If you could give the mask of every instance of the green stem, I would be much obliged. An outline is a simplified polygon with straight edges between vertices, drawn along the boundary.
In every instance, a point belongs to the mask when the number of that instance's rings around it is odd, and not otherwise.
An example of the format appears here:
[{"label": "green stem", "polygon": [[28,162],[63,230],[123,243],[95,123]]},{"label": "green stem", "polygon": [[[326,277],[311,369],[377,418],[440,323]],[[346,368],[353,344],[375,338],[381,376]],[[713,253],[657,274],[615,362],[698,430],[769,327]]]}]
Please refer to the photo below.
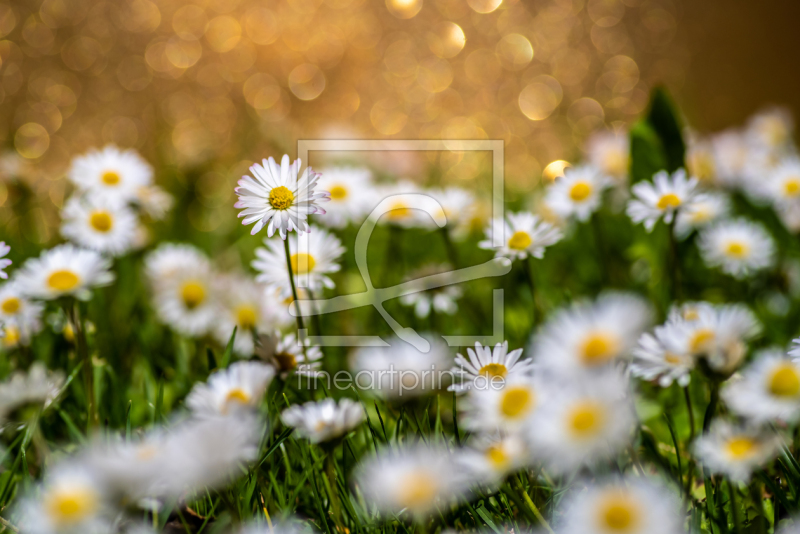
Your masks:
[{"label": "green stem", "polygon": [[536,323],[537,318],[541,319],[543,314],[542,313],[538,301],[536,292],[533,271],[533,261],[531,256],[528,256],[525,260],[523,267],[530,290],[532,301],[532,317],[531,324],[533,327]]},{"label": "green stem", "polygon": [[79,358],[83,363],[82,371],[87,405],[87,428],[90,430],[96,427],[99,423],[94,388],[94,367],[88,349],[84,326],[78,310],[78,305],[77,301],[73,299],[71,303],[67,306],[67,313],[75,333],[76,350]]},{"label": "green stem", "polygon": [[676,216],[668,226],[669,252],[669,256],[668,265],[670,270],[671,292],[671,297],[679,302],[682,300],[680,263],[678,255],[677,244],[675,233]]},{"label": "green stem", "polygon": [[688,384],[687,386],[682,387],[683,391],[688,415],[690,430],[690,434],[689,441],[690,443],[694,440],[695,436],[695,422],[692,402]]},{"label": "green stem", "polygon": [[734,483],[729,480],[728,479],[729,500],[729,504],[731,511],[734,527],[734,532],[737,534],[741,534],[741,523],[740,510],[738,509],[738,505],[736,497],[736,489]]},{"label": "green stem", "polygon": [[453,243],[447,226],[439,228],[442,235],[448,257],[453,269],[457,269],[459,266],[459,260],[458,256],[457,251]]},{"label": "green stem", "polygon": [[528,494],[524,489],[520,481],[516,477],[512,477],[516,483],[517,489],[521,495],[530,510],[545,530],[550,534],[554,534],[554,532],[537,507],[533,502]]},{"label": "green stem", "polygon": [[287,268],[289,275],[291,289],[297,315],[296,322],[298,329],[298,333],[297,342],[301,344],[303,355],[306,356],[306,344],[304,339],[301,339],[301,331],[305,330],[305,328],[298,298],[298,294],[295,283],[291,259],[291,255],[288,236],[284,241],[284,245]]},{"label": "green stem", "polygon": [[341,507],[336,476],[335,459],[335,448],[329,448],[331,449],[326,451],[327,455],[325,460],[326,466],[326,472],[330,487],[330,494],[331,506],[333,511],[334,521],[337,528],[340,532],[346,532],[346,530],[342,518]]}]

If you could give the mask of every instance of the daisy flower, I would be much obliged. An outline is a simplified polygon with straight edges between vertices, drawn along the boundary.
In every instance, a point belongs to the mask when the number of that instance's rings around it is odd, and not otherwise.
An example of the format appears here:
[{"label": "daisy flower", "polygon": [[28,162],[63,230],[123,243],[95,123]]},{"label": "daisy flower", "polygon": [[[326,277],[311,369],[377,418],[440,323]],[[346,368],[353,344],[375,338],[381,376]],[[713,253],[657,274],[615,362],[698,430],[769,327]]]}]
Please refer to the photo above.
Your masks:
[{"label": "daisy flower", "polygon": [[142,187],[150,185],[152,181],[153,171],[147,162],[134,150],[122,150],[112,145],[108,145],[101,150],[92,150],[85,154],[73,159],[67,177],[81,190],[93,196],[99,196],[103,198],[113,198],[125,201],[135,200],[138,190]]},{"label": "daisy flower", "polygon": [[341,399],[338,404],[331,397],[318,402],[308,402],[304,404],[291,406],[281,413],[281,419],[286,426],[295,428],[297,434],[313,443],[319,443],[333,440],[343,436],[361,424],[366,418],[363,406],[359,403],[346,398]]},{"label": "daisy flower", "polygon": [[125,204],[118,201],[89,196],[87,197],[73,197],[68,200],[61,213],[62,219],[61,233],[64,237],[80,246],[119,257],[133,248],[137,236],[138,222],[136,215]]},{"label": "daisy flower", "polygon": [[60,465],[48,472],[43,482],[35,493],[26,497],[20,505],[20,526],[24,532],[35,534],[76,533],[99,534],[112,531],[113,511],[106,500],[106,489],[91,470],[81,465]]},{"label": "daisy flower", "polygon": [[697,178],[687,178],[684,169],[680,169],[670,176],[666,171],[660,171],[653,176],[653,182],[639,182],[632,187],[632,192],[635,198],[628,202],[627,213],[634,223],[643,223],[648,232],[652,231],[659,219],[663,219],[666,224],[671,224],[675,215],[691,204],[696,193]]},{"label": "daisy flower", "polygon": [[460,381],[449,386],[447,390],[461,392],[465,391],[474,385],[481,387],[494,377],[504,378],[514,374],[529,374],[532,370],[532,361],[528,359],[519,360],[524,349],[518,348],[508,353],[508,340],[495,345],[494,350],[489,346],[484,346],[479,342],[475,342],[475,349],[467,347],[467,359],[459,353],[455,359],[456,366],[449,369]]},{"label": "daisy flower", "polygon": [[614,457],[631,443],[637,423],[632,400],[628,393],[628,380],[619,370],[607,369],[599,375],[585,375],[571,379],[568,383],[553,389],[537,411],[526,430],[534,457],[542,460],[549,473],[562,474],[575,472],[584,466],[590,466]]},{"label": "daisy flower", "polygon": [[211,271],[211,265],[206,255],[194,246],[183,243],[162,243],[145,257],[144,264],[145,273],[152,287],[162,287],[169,284],[179,274],[195,269],[202,271]]},{"label": "daisy flower", "polygon": [[5,382],[0,383],[0,420],[6,419],[11,413],[20,408],[27,406],[34,405],[40,408],[46,408],[58,397],[65,380],[63,374],[59,371],[49,372],[42,362],[34,362],[27,372],[17,371]]},{"label": "daisy flower", "polygon": [[284,155],[279,166],[272,157],[250,167],[251,176],[243,176],[235,189],[238,199],[234,208],[243,209],[238,215],[244,225],[256,223],[251,232],[253,236],[266,226],[269,238],[277,231],[282,239],[286,239],[287,233],[294,230],[301,234],[308,231],[307,219],[310,214],[326,212],[317,204],[331,199],[326,191],[315,192],[319,175],[308,167],[300,174],[301,163],[300,158],[291,163],[288,155]]},{"label": "daisy flower", "polygon": [[669,387],[675,380],[681,388],[689,384],[691,371],[695,365],[695,357],[687,350],[684,342],[685,336],[677,335],[674,324],[668,324],[655,328],[653,334],[645,333],[640,337],[637,347],[632,351],[633,359],[629,367],[632,374],[645,380],[656,380],[661,387]]},{"label": "daisy flower", "polygon": [[508,377],[508,379],[496,377],[482,384],[476,382],[475,386],[467,390],[467,394],[460,406],[464,429],[486,434],[495,434],[499,432],[516,432],[526,427],[542,403],[542,398],[546,393],[538,377],[519,373]]},{"label": "daisy flower", "polygon": [[[328,275],[339,271],[341,267],[338,262],[345,250],[340,241],[335,235],[321,228],[312,226],[308,235],[301,238],[296,236],[290,239],[290,259],[292,270],[296,280],[300,277],[306,277],[306,287],[313,292],[319,292],[324,288],[333,289],[335,285]],[[255,280],[277,290],[286,298],[292,296],[290,280],[283,243],[265,239],[264,246],[256,249],[256,259],[250,264],[259,273]]]},{"label": "daisy flower", "polygon": [[726,384],[721,392],[721,396],[731,411],[755,423],[763,423],[775,420],[791,423],[797,421],[800,416],[800,364],[783,356],[779,350],[770,350],[763,353],[743,370],[741,378]]},{"label": "daisy flower", "polygon": [[677,214],[675,226],[675,235],[682,239],[688,236],[692,231],[706,226],[712,223],[727,217],[730,211],[730,202],[728,196],[722,193],[709,193],[698,194],[693,201]]},{"label": "daisy flower", "polygon": [[603,174],[614,178],[619,182],[625,181],[629,173],[630,161],[630,147],[628,132],[607,130],[594,133],[589,138],[585,146],[586,157],[592,165],[600,170]]},{"label": "daisy flower", "polygon": [[575,491],[568,496],[561,514],[564,519],[559,532],[565,534],[681,534],[685,532],[683,525],[684,520],[679,499],[669,491],[661,486],[644,478],[626,477],[598,484],[590,484],[585,490]]},{"label": "daisy flower", "polygon": [[574,218],[582,222],[587,221],[601,206],[603,190],[611,185],[611,180],[592,165],[566,168],[563,176],[557,179],[547,188],[546,203],[558,216],[565,219]]},{"label": "daisy flower", "polygon": [[521,468],[531,465],[533,461],[528,445],[522,437],[516,433],[506,434],[484,435],[477,438],[472,446],[463,449],[456,455],[456,461],[460,468],[469,474],[470,478],[478,483],[494,487],[502,483],[508,475]]},{"label": "daisy flower", "polygon": [[800,336],[792,341],[792,345],[788,352],[789,357],[794,360],[798,360],[798,363],[800,363]]},{"label": "daisy flower", "polygon": [[712,136],[710,140],[715,160],[716,176],[719,182],[730,188],[743,187],[745,180],[747,163],[753,151],[750,143],[741,131],[734,129],[728,129]]},{"label": "daisy flower", "polygon": [[373,395],[389,400],[401,401],[405,397],[410,398],[430,394],[446,387],[446,382],[451,376],[446,370],[451,362],[446,344],[438,338],[429,338],[430,350],[426,353],[420,351],[412,345],[398,338],[391,338],[387,340],[389,347],[364,347],[357,349],[352,356],[351,367],[356,373],[355,380],[357,388],[370,391]]},{"label": "daisy flower", "polygon": [[755,114],[749,119],[746,132],[749,139],[756,144],[772,150],[786,150],[790,145],[794,128],[791,112],[784,108],[773,107],[761,111]]},{"label": "daisy flower", "polygon": [[318,181],[318,187],[330,193],[330,201],[326,206],[326,217],[320,219],[320,223],[333,228],[343,228],[351,223],[359,224],[363,222],[366,216],[377,203],[371,173],[368,169],[339,167],[325,170]]},{"label": "daisy flower", "polygon": [[283,336],[277,331],[269,337],[265,336],[261,338],[262,346],[256,348],[256,354],[261,358],[275,367],[278,374],[284,379],[292,372],[302,376],[316,376],[322,364],[322,353],[319,346],[310,346],[310,340],[305,340],[305,347],[301,345],[294,333]]},{"label": "daisy flower", "polygon": [[186,398],[186,404],[195,416],[208,417],[255,410],[261,402],[265,393],[275,374],[274,367],[258,362],[245,361],[232,364],[226,369],[220,370],[211,375],[206,383],[197,383]]},{"label": "daisy flower", "polygon": [[769,196],[778,208],[800,210],[800,160],[796,157],[792,157],[783,159],[771,172],[772,176],[766,181],[766,189]]},{"label": "daisy flower", "polygon": [[91,289],[113,283],[114,275],[110,270],[111,260],[101,256],[98,252],[79,248],[71,244],[63,244],[42,252],[38,258],[27,260],[17,273],[16,280],[22,293],[34,298],[50,300],[66,296],[73,296],[81,300],[88,300],[91,295]]},{"label": "daisy flower", "polygon": [[219,343],[223,345],[227,344],[234,328],[238,327],[232,350],[238,355],[246,357],[251,356],[255,349],[254,332],[267,332],[274,327],[279,304],[276,299],[265,298],[265,292],[264,288],[247,277],[238,275],[224,275],[219,281],[221,288],[219,292],[219,306],[217,319],[213,331],[214,336]]},{"label": "daisy flower", "polygon": [[[408,204],[399,198],[395,198],[390,202],[388,211],[381,216],[380,221],[383,224],[388,224],[405,228],[423,228],[428,229],[434,227],[434,222],[427,213]],[[393,197],[397,195],[417,193],[425,193],[416,183],[404,180],[394,184],[378,187],[375,201],[375,205],[370,207],[370,211],[386,198]]]},{"label": "daisy flower", "polygon": [[376,457],[367,459],[357,467],[356,486],[367,503],[375,505],[380,511],[389,514],[395,514],[405,510],[415,518],[421,520],[437,510],[438,505],[454,501],[466,493],[468,480],[464,474],[458,469],[453,457],[447,450],[417,446],[384,451]]},{"label": "daisy flower", "polygon": [[452,186],[442,189],[429,190],[428,194],[439,202],[444,212],[448,231],[452,233],[456,236],[460,236],[468,233],[468,229],[471,224],[471,219],[474,214],[473,206],[475,206],[477,201],[474,195],[470,192],[464,189],[457,187]]},{"label": "daisy flower", "polygon": [[154,185],[139,187],[136,192],[135,204],[140,207],[142,211],[155,220],[162,220],[172,208],[174,204],[174,198],[166,190]]},{"label": "daisy flower", "polygon": [[569,308],[558,311],[546,322],[533,340],[534,360],[548,368],[556,369],[567,372],[598,368],[629,357],[640,335],[650,323],[651,311],[649,304],[643,299],[632,294],[612,292],[601,295],[595,302],[578,302]]},{"label": "daisy flower", "polygon": [[0,279],[8,279],[8,275],[5,271],[5,268],[12,264],[12,260],[3,258],[10,252],[11,248],[4,242],[0,240]]},{"label": "daisy flower", "polygon": [[756,271],[770,267],[774,263],[775,247],[773,239],[763,225],[741,218],[716,223],[703,231],[700,235],[698,243],[702,257],[707,265],[720,268],[724,272],[738,278],[744,278]]},{"label": "daisy flower", "polygon": [[154,302],[157,313],[162,321],[181,334],[191,337],[197,337],[205,334],[214,326],[218,312],[218,292],[215,286],[215,274],[208,264],[204,262],[181,269],[154,286]]},{"label": "daisy flower", "polygon": [[18,329],[22,338],[29,340],[32,335],[40,331],[42,326],[41,321],[41,317],[44,307],[41,303],[30,300],[24,295],[16,281],[12,281],[0,286],[0,324],[12,325]]},{"label": "daisy flower", "polygon": [[688,140],[688,144],[686,152],[686,165],[689,175],[696,177],[701,184],[714,184],[717,180],[716,160],[712,144],[707,140],[696,139],[692,135]]},{"label": "daisy flower", "polygon": [[[486,239],[478,244],[480,248],[488,250],[495,250],[496,257],[508,257],[512,259],[525,259],[530,256],[540,259],[544,256],[545,248],[558,242],[562,239],[563,235],[561,231],[549,223],[542,221],[539,217],[528,212],[509,213],[503,221],[497,221],[486,228]],[[493,247],[492,228],[496,226],[501,226],[505,243],[498,248]]]},{"label": "daisy flower", "polygon": [[748,482],[753,472],[762,467],[777,456],[783,443],[779,435],[773,431],[753,426],[749,427],[736,426],[726,421],[716,420],[707,433],[700,437],[694,445],[695,453],[702,464],[713,473],[721,473],[736,482]]}]

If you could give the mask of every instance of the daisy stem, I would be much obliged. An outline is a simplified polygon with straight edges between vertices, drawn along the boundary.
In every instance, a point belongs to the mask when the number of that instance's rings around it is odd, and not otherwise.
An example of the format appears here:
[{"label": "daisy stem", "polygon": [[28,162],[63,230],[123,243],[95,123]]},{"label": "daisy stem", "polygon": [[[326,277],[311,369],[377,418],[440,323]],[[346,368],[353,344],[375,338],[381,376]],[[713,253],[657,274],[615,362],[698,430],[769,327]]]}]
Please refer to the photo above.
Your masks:
[{"label": "daisy stem", "polygon": [[688,384],[682,388],[683,390],[688,416],[689,421],[690,433],[689,441],[690,443],[694,440],[695,436],[695,423],[692,402]]},{"label": "daisy stem", "polygon": [[448,257],[449,260],[453,268],[456,269],[459,267],[459,261],[457,251],[453,243],[447,226],[446,225],[440,228],[443,239]]},{"label": "daisy stem", "polygon": [[78,308],[78,303],[73,299],[71,303],[66,306],[68,316],[75,333],[75,339],[77,351],[79,358],[83,363],[83,367],[82,371],[84,380],[84,386],[86,394],[87,410],[87,428],[91,429],[97,426],[98,422],[98,417],[94,389],[94,373],[93,364],[90,357],[87,344],[84,325],[80,316]]},{"label": "daisy stem", "polygon": [[544,529],[550,534],[554,534],[554,532],[537,507],[533,502],[528,494],[524,489],[518,478],[512,476],[518,490],[519,491],[528,507]]},{"label": "daisy stem", "polygon": [[726,482],[728,483],[729,497],[729,503],[734,526],[734,530],[737,534],[741,532],[741,521],[740,512],[737,501],[735,484],[730,479]]},{"label": "daisy stem", "polygon": [[326,472],[330,487],[330,499],[334,517],[334,521],[338,531],[345,532],[345,528],[342,520],[340,500],[339,498],[335,464],[335,449],[331,448],[327,453],[325,462],[326,466]]},{"label": "daisy stem", "polygon": [[537,318],[541,318],[543,314],[542,313],[539,305],[535,288],[533,263],[531,255],[525,259],[525,264],[523,268],[526,274],[526,279],[530,288],[532,303],[532,313],[533,315],[531,324],[535,326]]},{"label": "daisy stem", "polygon": [[668,267],[670,271],[671,289],[671,293],[670,297],[678,301],[682,301],[680,262],[679,260],[677,242],[675,236],[675,231],[676,217],[672,221],[668,226],[669,254]]},{"label": "daisy stem", "polygon": [[297,315],[296,320],[298,331],[298,343],[301,343],[303,354],[306,355],[306,348],[305,341],[302,339],[301,332],[305,330],[304,322],[302,316],[292,267],[290,247],[288,236],[284,241],[284,247],[291,288]]}]

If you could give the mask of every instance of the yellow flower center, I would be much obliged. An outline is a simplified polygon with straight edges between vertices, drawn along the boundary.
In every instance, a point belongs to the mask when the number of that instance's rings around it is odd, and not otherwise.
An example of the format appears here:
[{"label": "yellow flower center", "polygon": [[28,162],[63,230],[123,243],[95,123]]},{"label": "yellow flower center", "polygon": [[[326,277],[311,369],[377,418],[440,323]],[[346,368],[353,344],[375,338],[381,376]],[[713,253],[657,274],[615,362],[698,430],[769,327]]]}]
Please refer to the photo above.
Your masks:
[{"label": "yellow flower center", "polygon": [[593,333],[586,337],[581,347],[581,358],[584,364],[591,366],[595,366],[605,364],[615,356],[617,352],[617,342],[613,337],[604,333],[598,332]]},{"label": "yellow flower center", "polygon": [[749,247],[744,243],[740,241],[730,241],[726,247],[726,251],[728,255],[737,258],[743,258],[747,256],[749,252]]},{"label": "yellow flower center", "polygon": [[409,217],[411,214],[411,209],[404,203],[399,201],[392,204],[392,205],[387,213],[387,215],[390,219],[397,220],[403,219]]},{"label": "yellow flower center", "polygon": [[241,388],[235,388],[230,390],[227,394],[225,398],[225,402],[226,404],[234,402],[240,404],[247,404],[251,401],[251,396]]},{"label": "yellow flower center", "polygon": [[656,206],[661,210],[673,209],[679,207],[681,204],[681,200],[678,196],[673,193],[667,193],[660,198]]},{"label": "yellow flower center", "polygon": [[120,176],[117,172],[113,171],[107,171],[102,174],[101,179],[103,183],[110,186],[114,186],[118,184],[121,180]]},{"label": "yellow flower center", "polygon": [[706,222],[711,219],[713,214],[711,210],[706,207],[701,205],[694,208],[691,212],[690,216],[692,222],[698,224]]},{"label": "yellow flower center", "polygon": [[64,292],[69,291],[78,286],[80,279],[78,275],[69,270],[59,270],[52,273],[48,278],[47,283],[50,288],[55,290]]},{"label": "yellow flower center", "polygon": [[606,498],[599,508],[599,519],[604,531],[621,533],[633,531],[639,522],[640,513],[637,505],[628,496],[622,495],[614,495]]},{"label": "yellow flower center", "polygon": [[271,190],[269,196],[269,203],[275,210],[286,210],[291,207],[294,201],[294,194],[286,186],[279,186]]},{"label": "yellow flower center", "polygon": [[64,325],[62,330],[62,334],[67,341],[71,343],[75,342],[75,333],[73,328],[71,324],[68,323]]},{"label": "yellow flower center", "polygon": [[682,363],[682,360],[680,356],[669,352],[664,353],[664,360],[668,363],[675,365]]},{"label": "yellow flower center", "polygon": [[73,525],[82,521],[95,512],[98,506],[98,499],[96,494],[88,488],[77,488],[69,490],[64,489],[56,490],[50,495],[45,498],[45,507],[48,513],[54,520],[54,522],[60,525]]},{"label": "yellow flower center", "polygon": [[576,202],[580,202],[586,200],[592,192],[592,188],[590,184],[586,182],[577,182],[570,187],[569,195],[572,200]]},{"label": "yellow flower center", "polygon": [[6,325],[3,329],[4,336],[2,338],[2,343],[4,347],[10,348],[15,346],[19,343],[20,339],[20,332],[18,328],[14,325]]},{"label": "yellow flower center", "polygon": [[535,404],[535,394],[529,388],[521,386],[510,386],[505,389],[502,394],[502,398],[500,404],[500,409],[503,415],[512,419],[522,418],[530,412]]},{"label": "yellow flower center", "polygon": [[303,274],[311,272],[317,263],[312,255],[305,253],[297,253],[290,256],[290,261],[293,273],[298,274]]},{"label": "yellow flower center", "polygon": [[479,370],[479,374],[485,376],[489,378],[496,377],[505,377],[507,373],[507,369],[505,365],[497,363],[491,363],[484,366]]},{"label": "yellow flower center", "polygon": [[336,185],[331,188],[330,192],[331,199],[336,200],[342,200],[346,198],[348,194],[347,190],[344,186]]},{"label": "yellow flower center", "polygon": [[726,443],[726,449],[729,456],[734,459],[741,460],[750,456],[756,452],[757,445],[755,441],[748,437],[741,436],[739,437],[734,437]]},{"label": "yellow flower center", "polygon": [[399,491],[399,499],[401,506],[413,509],[427,507],[434,498],[436,494],[436,490],[438,486],[437,482],[432,476],[424,472],[418,471],[407,474],[400,486]]},{"label": "yellow flower center", "polygon": [[784,192],[786,196],[793,197],[800,195],[800,177],[791,177],[784,182]]},{"label": "yellow flower center", "polygon": [[598,433],[603,427],[605,420],[605,413],[602,407],[592,402],[582,402],[573,407],[570,411],[568,417],[568,427],[572,434],[581,438],[589,437]]},{"label": "yellow flower center", "polygon": [[696,331],[692,336],[689,342],[690,350],[695,354],[703,353],[709,350],[715,339],[715,333],[712,329],[704,328]]},{"label": "yellow flower center", "polygon": [[771,394],[780,397],[795,397],[800,391],[800,376],[795,366],[787,362],[780,365],[772,372],[769,380],[768,387]]},{"label": "yellow flower center", "polygon": [[257,320],[257,310],[252,305],[241,305],[236,309],[237,324],[244,330],[248,330],[256,326]]},{"label": "yellow flower center", "polygon": [[278,364],[280,371],[288,371],[294,369],[297,365],[296,359],[293,354],[285,353],[278,353],[274,355],[274,358]]},{"label": "yellow flower center", "polygon": [[96,211],[91,214],[89,222],[92,228],[99,232],[105,233],[111,230],[113,225],[113,220],[111,216],[108,212],[102,211]]},{"label": "yellow flower center", "polygon": [[486,458],[494,467],[499,468],[503,468],[509,464],[510,459],[501,446],[490,446],[485,452]]},{"label": "yellow flower center", "polygon": [[691,154],[688,158],[688,165],[691,175],[699,179],[698,180],[703,181],[711,179],[715,174],[715,165],[713,157],[708,151],[701,151]]},{"label": "yellow flower center", "polygon": [[3,301],[0,307],[4,313],[9,314],[15,314],[19,310],[21,306],[21,302],[19,298],[15,297],[10,297]]},{"label": "yellow flower center", "polygon": [[687,321],[694,321],[698,319],[699,317],[699,313],[697,309],[695,308],[688,308],[683,311],[682,317]]},{"label": "yellow flower center", "polygon": [[516,231],[511,237],[508,242],[509,248],[517,250],[524,250],[530,247],[533,241],[531,237],[527,232],[521,231]]},{"label": "yellow flower center", "polygon": [[183,284],[181,291],[181,297],[185,306],[190,310],[194,309],[201,304],[205,300],[206,292],[204,287],[199,281],[189,281]]}]

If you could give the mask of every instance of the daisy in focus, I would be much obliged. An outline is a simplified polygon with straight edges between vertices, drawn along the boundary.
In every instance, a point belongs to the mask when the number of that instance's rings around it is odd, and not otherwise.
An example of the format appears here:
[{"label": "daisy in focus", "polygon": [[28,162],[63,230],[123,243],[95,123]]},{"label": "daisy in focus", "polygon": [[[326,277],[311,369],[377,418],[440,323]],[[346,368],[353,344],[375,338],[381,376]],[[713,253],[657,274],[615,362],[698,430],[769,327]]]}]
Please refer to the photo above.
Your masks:
[{"label": "daisy in focus", "polygon": [[639,182],[632,187],[633,199],[629,201],[626,211],[628,215],[634,223],[643,223],[648,232],[652,231],[656,223],[662,218],[666,224],[671,224],[676,215],[687,208],[692,202],[696,193],[697,178],[687,178],[684,169],[680,169],[670,176],[666,171],[661,171],[655,174],[652,182]]},{"label": "daisy in focus", "polygon": [[532,418],[541,405],[543,399],[547,394],[540,380],[536,377],[521,373],[509,377],[507,380],[498,377],[483,384],[479,387],[473,387],[468,390],[466,396],[459,406],[465,428],[474,432],[493,435],[499,432],[511,433],[520,431],[529,426]]},{"label": "daisy in focus", "polygon": [[84,155],[74,158],[68,173],[69,179],[82,191],[92,196],[98,196],[104,199],[115,199],[125,202],[134,201],[140,188],[151,185],[153,174],[153,170],[145,160],[134,150],[121,150],[113,145],[108,145],[100,150],[92,150]]},{"label": "daisy in focus", "polygon": [[730,209],[730,202],[728,196],[722,193],[709,192],[698,194],[693,201],[677,214],[675,226],[675,235],[682,239],[688,236],[693,231],[707,226],[728,216]]},{"label": "daisy in focus", "polygon": [[715,420],[707,433],[700,437],[694,445],[695,451],[701,463],[713,473],[721,473],[737,482],[748,482],[753,472],[766,464],[777,456],[783,443],[782,439],[774,431],[754,426],[750,427],[742,427],[734,425],[725,421]]},{"label": "daisy in focus", "polygon": [[582,222],[587,221],[596,210],[600,209],[603,191],[612,184],[610,179],[593,166],[566,167],[563,176],[555,180],[547,189],[547,196],[546,203],[558,216],[565,219],[574,218]]},{"label": "daisy in focus", "polygon": [[318,402],[308,402],[304,404],[291,406],[281,413],[281,419],[286,426],[295,428],[297,434],[313,443],[319,443],[334,440],[345,435],[351,430],[359,426],[366,418],[363,406],[359,403],[346,398],[341,399],[338,403],[329,397]]},{"label": "daisy in focus", "polygon": [[584,491],[575,491],[567,499],[561,515],[564,519],[559,532],[565,534],[681,534],[685,532],[683,525],[683,516],[679,499],[665,488],[644,478],[634,477],[627,477],[623,479],[609,481],[599,484],[592,484]]},{"label": "daisy in focus", "polygon": [[330,201],[326,206],[326,217],[320,219],[320,223],[333,228],[343,228],[349,224],[360,224],[377,202],[376,194],[370,170],[363,168],[352,168],[338,167],[324,170],[317,183],[318,187],[330,193]]},{"label": "daisy in focus", "polygon": [[604,175],[612,177],[619,183],[626,181],[629,172],[630,162],[630,142],[628,132],[607,130],[593,133],[586,142],[585,150],[587,158],[592,165],[601,171]]},{"label": "daisy in focus", "polygon": [[581,301],[568,308],[557,311],[548,319],[532,340],[534,360],[547,368],[570,372],[599,368],[611,363],[629,358],[641,334],[649,324],[652,314],[649,304],[643,299],[633,294],[611,292],[602,295],[594,302]]},{"label": "daisy in focus", "polygon": [[800,364],[783,356],[779,350],[770,350],[762,353],[742,371],[740,379],[726,383],[721,392],[721,397],[732,412],[754,423],[765,423],[777,420],[792,423],[800,419]]},{"label": "daisy in focus", "polygon": [[256,348],[256,354],[268,363],[274,366],[279,376],[284,379],[293,372],[298,375],[312,377],[316,375],[321,366],[322,353],[319,347],[310,345],[310,341],[306,338],[304,345],[300,343],[294,333],[283,335],[277,331],[270,336],[261,336],[262,346]]},{"label": "daisy in focus", "polygon": [[[308,234],[301,237],[296,236],[290,239],[290,257],[291,269],[297,283],[313,292],[320,292],[324,288],[333,289],[335,284],[328,275],[339,271],[341,267],[338,262],[345,250],[340,241],[335,235],[319,227],[311,227]],[[265,247],[256,248],[256,259],[250,264],[259,273],[256,277],[256,281],[278,291],[284,299],[292,296],[290,276],[283,244],[266,238],[264,242]],[[306,283],[298,283],[301,279]]]},{"label": "daisy in focus", "polygon": [[11,248],[4,242],[0,240],[0,279],[8,279],[8,274],[4,271],[13,262],[9,259],[5,259],[5,256],[10,252]]},{"label": "daisy in focus", "polygon": [[111,270],[111,261],[95,251],[82,249],[70,244],[63,244],[42,252],[38,258],[28,259],[16,274],[16,279],[20,289],[25,295],[35,298],[49,300],[72,295],[80,300],[88,300],[91,296],[91,289],[111,284],[115,278]]},{"label": "daisy in focus", "polygon": [[542,461],[549,473],[557,474],[574,473],[584,466],[591,466],[614,457],[631,443],[637,423],[632,399],[627,393],[629,388],[626,377],[617,370],[609,369],[596,376],[590,375],[574,378],[562,387],[553,389],[526,429],[533,455]]},{"label": "daisy in focus", "polygon": [[275,369],[271,366],[258,362],[244,361],[231,364],[227,369],[220,370],[211,375],[206,383],[197,383],[186,398],[186,404],[195,416],[205,417],[222,416],[255,410],[259,406],[268,387],[275,375]]},{"label": "daisy in focus", "polygon": [[367,502],[376,506],[382,513],[395,514],[405,509],[416,519],[420,520],[435,512],[439,506],[456,499],[465,494],[468,482],[465,475],[457,466],[453,457],[447,450],[417,446],[388,451],[384,451],[374,458],[368,459],[357,468],[356,486]]},{"label": "daisy in focus", "polygon": [[[486,239],[478,243],[479,248],[490,250],[495,250],[495,257],[507,257],[513,260],[517,259],[524,260],[530,256],[540,259],[544,257],[545,248],[559,242],[563,236],[561,230],[542,220],[536,215],[527,212],[509,213],[503,221],[496,220],[487,227],[485,233]],[[505,243],[498,248],[494,246],[492,237],[494,227],[502,228]]]},{"label": "daisy in focus", "polygon": [[62,221],[61,232],[64,237],[80,246],[115,256],[119,256],[132,249],[136,241],[139,224],[136,216],[127,205],[118,201],[89,196],[84,198],[73,196],[66,203],[62,211]]},{"label": "daisy in focus", "polygon": [[698,244],[703,259],[708,266],[720,268],[725,273],[740,279],[748,276],[759,270],[770,267],[774,263],[775,247],[773,239],[763,225],[741,218],[719,222],[702,231]]},{"label": "daisy in focus", "polygon": [[272,157],[250,167],[251,176],[243,176],[235,189],[238,199],[234,207],[242,210],[238,216],[243,219],[242,224],[247,225],[255,223],[250,235],[254,235],[266,226],[268,236],[272,237],[276,231],[282,239],[286,239],[288,233],[294,231],[301,233],[308,232],[308,215],[318,213],[326,213],[318,204],[331,199],[326,191],[316,191],[319,174],[307,167],[300,175],[301,161],[298,159],[291,163],[288,155],[284,155],[279,166]]},{"label": "daisy in focus", "polygon": [[532,370],[533,362],[529,359],[520,359],[523,351],[521,348],[508,352],[508,342],[504,340],[503,344],[497,343],[493,349],[489,346],[484,346],[479,342],[475,342],[475,349],[467,347],[467,357],[457,353],[455,360],[456,365],[450,370],[460,381],[449,386],[447,390],[462,392],[473,386],[483,387],[490,380],[494,377],[505,378],[514,374],[529,374]]}]

